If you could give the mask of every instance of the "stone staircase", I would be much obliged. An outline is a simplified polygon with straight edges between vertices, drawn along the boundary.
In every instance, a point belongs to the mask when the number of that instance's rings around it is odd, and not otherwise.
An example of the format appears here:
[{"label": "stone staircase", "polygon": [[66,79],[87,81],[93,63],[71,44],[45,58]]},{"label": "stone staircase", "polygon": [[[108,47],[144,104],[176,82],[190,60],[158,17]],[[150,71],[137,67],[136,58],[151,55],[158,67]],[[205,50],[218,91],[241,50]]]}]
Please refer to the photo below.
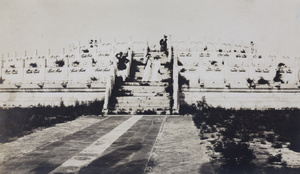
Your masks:
[{"label": "stone staircase", "polygon": [[135,71],[132,73],[132,77],[128,80],[115,89],[114,99],[110,103],[109,114],[154,114],[171,114],[171,96],[168,90],[170,86],[171,75],[169,67],[168,58],[161,52],[150,52],[152,57],[156,56],[160,56],[161,63],[160,70],[160,81],[156,82],[141,82],[143,75],[145,66],[144,62],[143,57],[139,56],[134,56],[133,59],[136,63],[133,63],[131,69]]}]

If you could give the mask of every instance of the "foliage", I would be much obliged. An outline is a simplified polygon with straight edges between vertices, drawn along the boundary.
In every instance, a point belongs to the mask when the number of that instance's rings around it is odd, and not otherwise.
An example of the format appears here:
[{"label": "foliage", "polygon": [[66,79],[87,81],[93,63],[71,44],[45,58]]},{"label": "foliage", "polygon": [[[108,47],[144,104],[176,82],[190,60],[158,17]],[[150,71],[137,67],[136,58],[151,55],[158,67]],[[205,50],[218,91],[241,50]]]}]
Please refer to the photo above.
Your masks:
[{"label": "foliage", "polygon": [[300,152],[300,134],[297,135],[293,137],[291,137],[291,140],[289,148],[292,150],[297,151],[295,152]]},{"label": "foliage", "polygon": [[227,165],[232,166],[248,166],[251,162],[252,160],[256,158],[252,149],[249,149],[249,144],[245,143],[237,142],[224,142],[223,144],[223,148],[221,151],[221,153]]},{"label": "foliage", "polygon": [[[267,134],[266,140],[272,143],[280,141],[283,142],[290,142],[289,148],[295,151],[300,151],[300,120],[299,113],[300,115],[300,110],[295,108],[287,108],[278,110],[272,109],[265,110],[235,109],[228,109],[217,107],[212,107],[208,105],[205,100],[200,102],[196,105],[183,105],[181,109],[182,113],[189,113],[194,115],[194,121],[196,126],[199,127],[203,122],[210,126],[214,125],[220,127],[224,128],[221,132],[224,138],[229,139],[238,138],[245,142],[249,141],[254,137],[262,137],[264,131],[274,132]],[[280,145],[276,145],[276,147],[280,147]]]},{"label": "foliage", "polygon": [[274,142],[272,145],[272,147],[277,148],[282,148],[282,143],[280,142]]},{"label": "foliage", "polygon": [[32,68],[36,68],[37,66],[37,64],[35,63],[30,63],[30,65]]},{"label": "foliage", "polygon": [[223,150],[223,143],[219,141],[214,144],[214,148],[215,152],[222,152]]},{"label": "foliage", "polygon": [[69,106],[65,106],[63,102],[61,102],[60,106],[37,106],[30,108],[5,108],[7,109],[0,108],[0,143],[7,142],[12,138],[21,136],[37,128],[42,127],[47,127],[55,125],[55,124],[76,119],[78,116],[85,115],[101,115],[102,113],[103,101],[95,100],[95,101],[84,103],[85,102],[80,103],[76,100],[75,105]]},{"label": "foliage", "polygon": [[0,78],[0,84],[4,84],[2,83],[6,80],[1,77]]},{"label": "foliage", "polygon": [[142,115],[140,114],[151,115],[155,115],[158,113],[156,111],[149,109],[148,110],[140,111],[139,111],[135,114]]},{"label": "foliage", "polygon": [[57,60],[56,59],[55,64],[57,64],[58,67],[63,67],[65,64],[64,60]]},{"label": "foliage", "polygon": [[282,158],[282,154],[278,154],[274,156],[272,155],[270,155],[267,159],[268,163],[279,162],[281,162]]},{"label": "foliage", "polygon": [[[245,173],[245,171],[249,172],[255,166],[252,162],[255,157],[253,150],[250,149],[248,142],[255,138],[261,138],[261,144],[266,144],[266,140],[272,143],[272,148],[282,148],[283,142],[290,142],[289,148],[294,151],[300,152],[300,109],[294,108],[275,109],[271,108],[266,110],[234,109],[227,109],[219,107],[213,107],[208,105],[204,99],[196,104],[184,106],[186,112],[193,114],[193,119],[197,127],[200,128],[200,132],[206,132],[209,127],[216,127],[218,131],[222,134],[221,140],[214,143],[214,151],[219,152],[222,156],[221,160],[224,160],[224,164],[220,169],[220,173]],[[282,162],[282,156],[280,154],[273,156],[269,156],[267,160],[268,163],[279,163],[283,166],[286,166],[286,162]],[[274,174],[273,168],[267,169],[273,172],[269,172]],[[206,135],[201,134],[201,140]]]},{"label": "foliage", "polygon": [[183,91],[182,90],[183,85],[187,85],[189,88],[189,80],[188,80],[183,76],[179,73],[179,77],[178,81],[179,85],[179,91]]}]

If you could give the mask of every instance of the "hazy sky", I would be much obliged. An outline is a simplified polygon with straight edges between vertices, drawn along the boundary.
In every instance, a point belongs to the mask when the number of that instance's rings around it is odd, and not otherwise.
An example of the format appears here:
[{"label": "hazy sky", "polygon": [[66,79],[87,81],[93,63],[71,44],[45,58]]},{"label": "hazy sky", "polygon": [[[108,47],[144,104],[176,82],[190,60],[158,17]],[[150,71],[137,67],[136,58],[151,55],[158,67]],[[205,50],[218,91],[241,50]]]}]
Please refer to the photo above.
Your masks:
[{"label": "hazy sky", "polygon": [[158,43],[159,39],[165,34],[172,35],[174,39],[179,40],[213,41],[231,42],[240,43],[242,42],[247,43],[252,40],[262,48],[280,53],[289,55],[297,53],[300,57],[300,0],[294,0],[45,0],[44,0],[0,0],[1,4],[0,9],[0,52],[6,55],[9,51],[12,56],[16,50],[19,55],[24,55],[24,51],[27,50],[29,54],[34,54],[36,48],[41,53],[46,53],[49,47],[55,52],[60,52],[62,47],[66,47],[73,42],[85,42],[90,39],[102,39],[103,42],[108,41],[113,41],[115,36],[120,41],[128,41],[131,35],[134,40],[150,40]]}]

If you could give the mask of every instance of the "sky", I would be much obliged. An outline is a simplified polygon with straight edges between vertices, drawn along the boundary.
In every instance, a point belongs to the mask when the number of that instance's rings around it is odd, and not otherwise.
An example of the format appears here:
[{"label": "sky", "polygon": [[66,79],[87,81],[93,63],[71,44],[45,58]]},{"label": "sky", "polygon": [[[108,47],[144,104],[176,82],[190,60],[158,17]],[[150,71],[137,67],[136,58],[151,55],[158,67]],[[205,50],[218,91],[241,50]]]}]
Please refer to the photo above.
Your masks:
[{"label": "sky", "polygon": [[275,54],[300,56],[300,0],[178,0],[76,0],[0,0],[0,54],[6,54],[22,56],[26,50],[29,55],[34,55],[36,48],[40,54],[47,54],[49,48],[54,53],[60,53],[62,48],[74,43],[87,43],[88,40],[93,39],[109,42],[114,40],[121,41],[127,41],[132,37],[134,41],[144,41],[157,42],[165,35],[172,35],[172,40],[185,40],[207,42],[243,43],[248,44],[251,40],[258,45],[259,51]]}]

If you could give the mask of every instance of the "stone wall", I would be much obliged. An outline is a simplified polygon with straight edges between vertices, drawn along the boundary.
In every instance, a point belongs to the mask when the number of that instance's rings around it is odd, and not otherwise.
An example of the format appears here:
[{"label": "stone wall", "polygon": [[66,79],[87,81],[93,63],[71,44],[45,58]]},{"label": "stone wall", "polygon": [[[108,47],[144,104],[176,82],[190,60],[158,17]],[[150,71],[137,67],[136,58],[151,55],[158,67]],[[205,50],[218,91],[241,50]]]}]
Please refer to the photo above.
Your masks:
[{"label": "stone wall", "polygon": [[63,91],[55,90],[44,90],[36,91],[20,90],[16,92],[12,91],[6,91],[8,92],[2,91],[0,93],[0,107],[18,107],[16,106],[25,107],[36,106],[40,104],[41,105],[59,106],[62,101],[66,106],[73,105],[74,105],[76,101],[83,102],[87,102],[97,100],[95,99],[100,100],[104,99],[105,93],[105,89],[101,90],[94,90],[85,89],[81,90],[67,90]]},{"label": "stone wall", "polygon": [[300,99],[300,91],[295,90],[293,91],[279,91],[281,90],[273,91],[256,91],[247,90],[243,91],[205,91],[199,92],[201,91],[191,92],[193,91],[186,92],[182,92],[180,100],[181,104],[186,103],[190,104],[195,103],[202,100],[203,95],[206,99],[206,103],[215,107],[219,106],[227,108],[243,108],[260,109],[275,108],[280,109],[278,108],[293,107],[299,107]]}]

